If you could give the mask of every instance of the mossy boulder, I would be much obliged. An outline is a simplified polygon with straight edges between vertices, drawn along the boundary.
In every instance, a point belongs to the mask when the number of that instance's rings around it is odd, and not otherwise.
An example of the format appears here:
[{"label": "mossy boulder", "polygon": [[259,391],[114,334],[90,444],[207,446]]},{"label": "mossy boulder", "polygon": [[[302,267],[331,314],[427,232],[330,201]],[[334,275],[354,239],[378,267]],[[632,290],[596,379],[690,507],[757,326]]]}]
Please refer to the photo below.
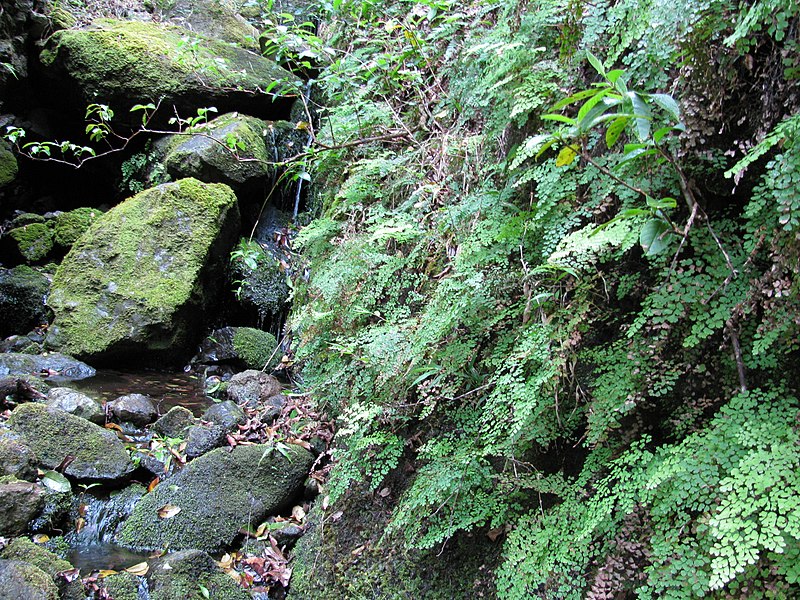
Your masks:
[{"label": "mossy boulder", "polygon": [[257,369],[272,370],[280,361],[277,339],[271,334],[262,330],[246,327],[237,327],[233,337],[233,347],[237,355],[249,369]]},{"label": "mossy boulder", "polygon": [[47,322],[50,313],[45,304],[45,299],[49,291],[50,281],[46,276],[27,266],[21,265],[11,269],[0,269],[0,313],[3,317],[0,321],[0,339],[15,333],[24,333],[36,326]]},{"label": "mossy boulder", "polygon": [[23,439],[39,458],[40,464],[49,469],[57,468],[68,456],[75,457],[63,471],[65,475],[79,480],[108,481],[125,478],[133,471],[134,467],[124,445],[111,430],[105,429],[86,420],[54,408],[36,403],[26,403],[15,408],[8,421],[8,426]]},{"label": "mossy boulder", "polygon": [[258,35],[258,31],[236,12],[236,2],[229,0],[172,0],[161,11],[162,18],[202,34],[209,38],[235,44],[244,48],[258,50],[256,39]]},{"label": "mossy boulder", "polygon": [[269,154],[265,143],[266,123],[258,119],[235,113],[229,113],[190,129],[188,133],[195,133],[200,135],[175,135],[165,139],[160,146],[165,155],[164,162],[168,173],[174,179],[193,177],[206,182],[219,182],[227,184],[237,190],[262,182],[273,170],[271,163],[276,159]]},{"label": "mossy boulder", "polygon": [[0,435],[0,477],[8,476],[12,476],[20,480],[31,481],[35,481],[37,474],[36,466],[38,463],[38,459],[32,449],[18,436],[8,431],[3,431]]},{"label": "mossy boulder", "polygon": [[255,266],[244,261],[236,261],[233,266],[232,273],[232,278],[239,282],[240,288],[238,299],[242,305],[257,313],[261,319],[279,314],[287,308],[291,292],[287,280],[287,275],[281,263],[282,259],[286,265],[288,257],[283,256],[281,252],[271,249],[267,251],[258,244],[251,243],[247,246],[252,250]]},{"label": "mossy boulder", "polygon": [[0,554],[3,559],[20,561],[36,567],[48,574],[59,589],[61,600],[84,600],[83,587],[79,579],[68,582],[58,574],[72,569],[73,565],[47,549],[34,543],[29,538],[21,537],[11,542]]},{"label": "mossy boulder", "polygon": [[151,600],[201,600],[205,599],[220,600],[249,600],[251,595],[238,586],[229,575],[223,572],[209,555],[198,550],[184,550],[163,556],[152,563],[147,575],[147,582]]},{"label": "mossy boulder", "polygon": [[0,141],[0,188],[10,183],[15,179],[18,172],[18,164],[16,158],[5,142]]},{"label": "mossy boulder", "polygon": [[0,559],[0,598],[34,600],[59,600],[59,590],[49,575],[37,567],[20,561]]},{"label": "mossy boulder", "polygon": [[266,58],[238,46],[211,39],[185,28],[158,23],[101,19],[86,29],[72,29],[55,32],[41,55],[41,61],[54,86],[63,85],[65,93],[81,99],[83,105],[100,101],[117,109],[117,117],[122,119],[132,105],[161,99],[165,106],[175,105],[185,116],[193,116],[196,108],[213,105],[224,111],[238,109],[254,115],[288,113],[292,99],[278,97],[275,103],[265,100],[262,90],[276,81],[293,80],[291,74]]},{"label": "mossy boulder", "polygon": [[220,282],[216,274],[224,268],[239,222],[236,198],[231,189],[223,184],[204,184],[192,178],[147,189],[100,216],[72,248],[56,271],[48,302],[56,316],[47,342],[75,355],[106,360],[123,356],[138,355],[153,362],[173,357],[174,353],[192,343],[207,311],[212,308]]},{"label": "mossy boulder", "polygon": [[53,249],[54,243],[54,237],[52,228],[46,223],[32,223],[30,224],[15,228],[8,232],[8,237],[15,243],[17,252],[26,263],[40,263],[48,256]]},{"label": "mossy boulder", "polygon": [[55,217],[54,232],[54,242],[64,248],[70,248],[89,227],[103,212],[98,209],[84,207],[61,213]]},{"label": "mossy boulder", "polygon": [[[125,525],[119,538],[121,544],[139,549],[201,549],[205,551],[215,551],[227,547],[233,542],[241,528],[249,524],[261,522],[264,518],[286,506],[300,490],[314,458],[308,451],[296,445],[290,445],[282,451],[265,444],[216,449],[189,463],[185,468],[142,499]],[[166,505],[180,507],[180,512],[168,518],[159,517],[159,510]]]}]

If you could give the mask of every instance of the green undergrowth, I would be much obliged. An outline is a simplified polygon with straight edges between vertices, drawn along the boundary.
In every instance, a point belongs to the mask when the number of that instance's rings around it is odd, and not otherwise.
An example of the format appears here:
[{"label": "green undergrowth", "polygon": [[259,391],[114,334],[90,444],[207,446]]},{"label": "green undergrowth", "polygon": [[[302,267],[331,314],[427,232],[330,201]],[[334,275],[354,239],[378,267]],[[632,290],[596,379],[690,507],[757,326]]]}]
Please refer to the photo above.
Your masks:
[{"label": "green undergrowth", "polygon": [[[359,540],[338,539],[335,524],[318,532],[322,546],[340,553],[313,559],[327,564],[327,580],[362,591],[380,554],[365,554],[359,571],[340,568],[344,549],[389,548],[433,569],[445,570],[457,539],[488,536],[502,549],[485,566],[497,598],[791,597],[797,595],[800,529],[795,372],[798,366],[798,147],[797,8],[774,0],[744,8],[723,0],[589,2],[548,0],[468,4],[444,2],[337,3],[324,14],[334,58],[318,77],[325,108],[312,157],[318,215],[294,240],[308,262],[309,279],[296,277],[293,325],[304,384],[339,422],[327,491],[331,514],[356,510],[355,495],[390,490],[381,525]],[[769,70],[769,92],[751,85]],[[309,574],[308,556],[299,554],[297,570]]]}]

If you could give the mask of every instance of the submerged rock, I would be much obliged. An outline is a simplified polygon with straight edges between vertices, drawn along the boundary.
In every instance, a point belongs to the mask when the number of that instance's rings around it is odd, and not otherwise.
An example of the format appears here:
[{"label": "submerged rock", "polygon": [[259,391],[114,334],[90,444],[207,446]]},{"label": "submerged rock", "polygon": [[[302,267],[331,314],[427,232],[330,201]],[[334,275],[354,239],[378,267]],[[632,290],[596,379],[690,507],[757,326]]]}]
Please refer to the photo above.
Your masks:
[{"label": "submerged rock", "polygon": [[79,380],[95,376],[96,372],[94,368],[72,357],[59,353],[51,353],[40,355],[33,355],[18,353],[0,353],[0,377],[23,376],[45,373],[49,376],[57,376],[64,379]]},{"label": "submerged rock", "polygon": [[86,395],[70,388],[58,387],[51,389],[48,393],[47,405],[61,410],[100,425],[105,424],[105,413],[102,406],[98,402]]},{"label": "submerged rock", "polygon": [[[119,541],[124,545],[140,549],[168,548],[178,550],[192,548],[213,551],[229,546],[237,536],[239,529],[250,523],[259,523],[267,516],[286,506],[302,487],[304,479],[313,461],[312,455],[300,446],[288,445],[285,456],[276,448],[265,444],[214,450],[191,462],[182,470],[142,499],[123,528]],[[167,506],[181,509],[176,514],[173,509],[164,511]]]},{"label": "submerged rock", "polygon": [[49,575],[37,567],[20,561],[0,559],[0,598],[34,600],[59,600],[59,590]]},{"label": "submerged rock", "polygon": [[152,399],[147,396],[135,393],[120,397],[108,404],[112,413],[117,420],[131,423],[136,426],[142,427],[151,423],[157,418],[158,412],[155,404]]},{"label": "submerged rock", "polygon": [[49,312],[45,304],[45,299],[49,291],[50,283],[46,276],[26,266],[19,266],[12,269],[0,269],[0,314],[4,315],[0,323],[0,338],[4,338],[12,334],[22,334],[48,321]]},{"label": "submerged rock", "polygon": [[151,188],[134,196],[102,215],[70,250],[54,276],[49,303],[56,315],[47,342],[79,356],[109,359],[123,355],[137,355],[153,362],[174,357],[173,353],[190,344],[206,313],[213,305],[219,285],[218,273],[223,269],[239,222],[235,196],[229,187],[221,184],[203,184],[193,178]]},{"label": "submerged rock", "polygon": [[13,431],[19,434],[37,455],[42,465],[50,469],[58,467],[68,457],[75,457],[62,472],[66,475],[81,480],[114,480],[127,477],[132,471],[134,467],[123,444],[113,432],[88,421],[57,409],[34,403],[19,405],[11,414],[7,424]]},{"label": "submerged rock", "polygon": [[42,487],[33,483],[11,479],[0,484],[0,512],[3,516],[0,522],[0,536],[17,536],[26,530],[28,523],[36,517],[42,508],[44,503]]},{"label": "submerged rock", "polygon": [[252,114],[271,112],[288,112],[291,99],[278,97],[275,103],[266,102],[262,91],[274,81],[293,80],[290,73],[264,57],[241,47],[210,39],[188,29],[158,23],[98,19],[90,28],[62,30],[53,34],[40,58],[53,85],[69,93],[69,97],[81,98],[83,106],[100,99],[117,110],[121,118],[133,104],[161,100],[166,107],[173,105],[192,116],[197,107],[215,106],[225,111],[237,109]]},{"label": "submerged rock", "polygon": [[[236,584],[230,576],[223,572],[209,555],[199,550],[184,550],[163,556],[152,563],[147,575],[147,581],[151,600],[201,600],[205,598],[217,598],[221,600],[248,600],[252,597]],[[201,586],[208,591],[203,593]]]}]

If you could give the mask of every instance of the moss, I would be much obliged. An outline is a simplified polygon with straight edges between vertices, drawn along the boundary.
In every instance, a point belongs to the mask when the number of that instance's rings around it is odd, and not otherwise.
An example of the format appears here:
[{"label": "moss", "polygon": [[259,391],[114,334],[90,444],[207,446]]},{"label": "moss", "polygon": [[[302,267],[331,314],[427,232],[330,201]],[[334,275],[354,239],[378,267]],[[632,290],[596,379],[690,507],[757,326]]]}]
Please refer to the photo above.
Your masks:
[{"label": "moss", "polygon": [[[239,224],[235,194],[223,184],[204,184],[194,179],[187,179],[141,192],[100,216],[70,250],[54,276],[49,303],[56,313],[54,340],[69,353],[84,356],[111,350],[114,345],[133,345],[153,351],[179,348],[189,333],[181,328],[181,311],[202,310],[206,300],[201,274],[217,253],[228,249],[217,248],[217,240],[224,242],[225,232]],[[182,319],[189,320],[196,315],[184,314]]]},{"label": "moss", "polygon": [[43,65],[63,67],[77,84],[86,99],[101,98],[107,102],[124,104],[163,97],[169,102],[203,89],[212,93],[214,89],[231,88],[256,92],[271,82],[287,78],[288,73],[270,61],[240,48],[208,39],[182,28],[149,22],[123,21],[100,19],[90,29],[58,31],[52,36],[50,46],[40,54]]},{"label": "moss", "polygon": [[114,600],[138,600],[139,579],[134,575],[126,572],[119,572],[101,579],[102,584],[105,589]]},{"label": "moss", "polygon": [[259,246],[255,246],[258,253],[256,257],[257,269],[251,269],[242,261],[235,262],[234,271],[236,278],[241,281],[241,299],[255,307],[261,318],[278,314],[286,308],[290,293],[290,289],[287,283],[287,275],[281,268],[280,262],[269,253]]},{"label": "moss", "polygon": [[50,282],[46,277],[28,266],[21,265],[9,270],[0,269],[0,312],[3,316],[0,326],[0,337],[4,338],[15,333],[19,334],[27,332],[34,327],[47,321],[47,312],[44,301],[49,290]]},{"label": "moss", "polygon": [[[313,459],[309,452],[296,445],[289,445],[286,457],[266,444],[216,449],[189,463],[186,467],[164,484],[160,485],[137,504],[131,517],[126,521],[119,538],[120,543],[136,549],[150,550],[167,547],[174,550],[194,548],[210,551],[216,551],[231,544],[242,527],[252,522],[257,522],[286,505],[302,485]],[[158,510],[168,503],[180,507],[182,511],[168,519],[159,518]]]},{"label": "moss", "polygon": [[281,355],[275,351],[278,345],[275,337],[270,333],[257,329],[245,327],[237,327],[233,339],[233,347],[239,357],[245,364],[248,369],[263,369],[267,371],[274,369],[280,361]]},{"label": "moss", "polygon": [[38,262],[42,260],[49,254],[53,247],[53,230],[45,223],[34,223],[11,230],[8,234],[16,243],[20,254],[27,262],[32,263]]},{"label": "moss", "polygon": [[4,142],[0,142],[0,188],[11,182],[15,179],[18,172],[18,166],[16,158],[14,155]]},{"label": "moss", "polygon": [[343,511],[337,521],[326,521],[323,527],[320,523],[320,516],[316,510],[311,511],[307,533],[298,541],[293,553],[290,597],[296,600],[337,600],[341,598],[379,597],[389,599],[422,598],[430,600],[448,600],[452,598],[496,597],[491,567],[496,562],[502,546],[501,541],[491,542],[484,534],[458,534],[448,540],[446,553],[437,548],[427,552],[405,550],[403,541],[383,537],[391,510],[391,497],[384,499],[363,489],[357,489],[328,511]]},{"label": "moss", "polygon": [[48,574],[33,565],[17,561],[10,561],[3,565],[0,575],[0,598],[25,598],[29,600],[59,600],[59,590]]},{"label": "moss", "polygon": [[51,10],[49,17],[54,30],[68,29],[76,26],[78,21],[76,17],[65,8],[58,6]]},{"label": "moss", "polygon": [[74,567],[67,561],[45,548],[36,544],[29,539],[24,537],[14,539],[0,554],[3,559],[17,560],[31,564],[54,577],[59,573]]},{"label": "moss", "polygon": [[[275,159],[267,153],[264,136],[267,126],[265,122],[252,117],[230,113],[188,130],[210,136],[213,140],[203,136],[173,136],[166,142],[164,163],[171,177],[195,177],[203,181],[226,183],[234,187],[244,184],[252,180],[265,177],[273,170],[269,163]],[[239,159],[216,141],[225,143],[235,142]]]},{"label": "moss", "polygon": [[94,208],[79,208],[59,214],[55,220],[54,234],[55,242],[64,247],[71,247],[89,227],[103,212]]},{"label": "moss", "polygon": [[12,228],[19,227],[33,223],[45,223],[46,219],[41,215],[33,213],[23,213],[16,216],[11,222]]},{"label": "moss", "polygon": [[[190,600],[208,598],[219,600],[248,600],[251,596],[235,584],[231,577],[221,571],[210,556],[197,550],[187,550],[168,555],[153,564],[148,576],[151,600],[171,600],[179,598]],[[163,569],[164,563],[169,563],[170,569]]]},{"label": "moss", "polygon": [[80,479],[115,479],[126,477],[134,468],[122,443],[112,432],[71,414],[37,403],[27,403],[19,406],[12,411],[7,423],[12,430],[20,435],[37,456],[42,465],[52,469],[58,467],[63,461],[65,456],[73,456],[74,460],[63,470],[66,475]]}]

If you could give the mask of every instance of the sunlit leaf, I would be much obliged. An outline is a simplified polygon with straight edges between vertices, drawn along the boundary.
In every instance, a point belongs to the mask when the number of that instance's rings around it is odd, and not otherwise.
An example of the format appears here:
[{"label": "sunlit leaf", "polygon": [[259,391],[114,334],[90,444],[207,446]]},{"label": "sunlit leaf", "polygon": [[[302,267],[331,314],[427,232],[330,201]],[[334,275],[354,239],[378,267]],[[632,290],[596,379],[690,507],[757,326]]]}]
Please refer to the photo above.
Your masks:
[{"label": "sunlit leaf", "polygon": [[147,562],[142,562],[134,565],[125,569],[125,571],[134,575],[139,576],[145,576],[149,570],[149,566]]},{"label": "sunlit leaf", "polygon": [[165,505],[158,509],[158,516],[163,519],[171,518],[181,512],[181,508],[178,506],[169,504],[165,504]]},{"label": "sunlit leaf", "polygon": [[606,132],[605,137],[606,144],[609,149],[615,144],[626,127],[630,120],[630,116],[619,116],[609,126]]},{"label": "sunlit leaf", "polygon": [[556,166],[560,167],[569,165],[575,160],[579,146],[572,144],[574,145],[567,146],[562,149],[557,156],[556,161]]},{"label": "sunlit leaf", "polygon": [[51,470],[46,472],[42,478],[42,484],[46,487],[57,492],[63,493],[71,491],[71,485],[68,479],[60,473]]}]

